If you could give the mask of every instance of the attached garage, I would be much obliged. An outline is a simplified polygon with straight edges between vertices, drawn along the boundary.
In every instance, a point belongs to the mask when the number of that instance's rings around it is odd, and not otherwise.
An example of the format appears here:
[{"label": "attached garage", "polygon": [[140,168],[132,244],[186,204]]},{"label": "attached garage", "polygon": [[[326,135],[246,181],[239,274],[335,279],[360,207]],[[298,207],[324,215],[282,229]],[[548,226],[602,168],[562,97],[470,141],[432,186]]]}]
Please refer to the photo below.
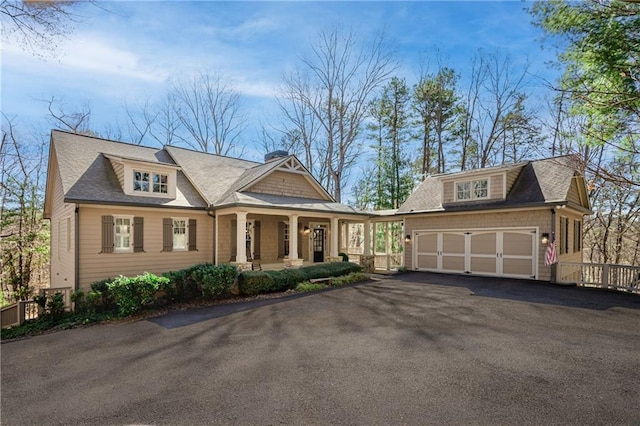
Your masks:
[{"label": "attached garage", "polygon": [[414,243],[413,260],[414,269],[432,271],[536,279],[537,275],[538,243],[538,230],[534,228],[505,228],[501,229],[453,230],[420,230],[414,231],[412,239]]}]

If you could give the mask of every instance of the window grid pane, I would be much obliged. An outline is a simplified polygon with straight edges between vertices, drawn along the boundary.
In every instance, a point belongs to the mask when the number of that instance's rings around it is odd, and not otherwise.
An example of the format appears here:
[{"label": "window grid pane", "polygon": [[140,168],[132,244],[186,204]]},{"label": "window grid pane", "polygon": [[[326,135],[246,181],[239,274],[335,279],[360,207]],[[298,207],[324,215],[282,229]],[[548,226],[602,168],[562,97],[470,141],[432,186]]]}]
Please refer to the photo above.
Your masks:
[{"label": "window grid pane", "polygon": [[167,175],[159,174],[153,174],[153,192],[156,193],[168,193],[168,177]]},{"label": "window grid pane", "polygon": [[486,180],[478,180],[480,181],[475,181],[473,182],[474,190],[474,198],[487,198],[488,196],[488,181]]},{"label": "window grid pane", "polygon": [[149,192],[149,173],[147,172],[134,171],[133,183],[133,187],[134,191]]},{"label": "window grid pane", "polygon": [[116,218],[115,221],[114,245],[115,249],[126,250],[130,248],[131,227],[130,218]]},{"label": "window grid pane", "polygon": [[460,200],[464,200],[469,199],[471,198],[470,183],[471,182],[459,182],[461,183],[457,183],[457,199]]},{"label": "window grid pane", "polygon": [[173,249],[185,249],[187,246],[186,220],[173,220]]}]

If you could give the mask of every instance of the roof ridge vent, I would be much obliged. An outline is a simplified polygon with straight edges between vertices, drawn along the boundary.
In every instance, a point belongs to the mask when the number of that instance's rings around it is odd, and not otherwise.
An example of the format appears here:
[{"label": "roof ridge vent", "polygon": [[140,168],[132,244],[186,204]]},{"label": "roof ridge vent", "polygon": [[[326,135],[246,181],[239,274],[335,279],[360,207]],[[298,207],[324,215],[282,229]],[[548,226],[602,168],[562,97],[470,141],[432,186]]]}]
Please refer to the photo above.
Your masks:
[{"label": "roof ridge vent", "polygon": [[264,158],[265,163],[266,163],[282,158],[289,156],[289,155],[288,151],[284,150],[276,150],[271,152],[270,152],[265,155]]}]

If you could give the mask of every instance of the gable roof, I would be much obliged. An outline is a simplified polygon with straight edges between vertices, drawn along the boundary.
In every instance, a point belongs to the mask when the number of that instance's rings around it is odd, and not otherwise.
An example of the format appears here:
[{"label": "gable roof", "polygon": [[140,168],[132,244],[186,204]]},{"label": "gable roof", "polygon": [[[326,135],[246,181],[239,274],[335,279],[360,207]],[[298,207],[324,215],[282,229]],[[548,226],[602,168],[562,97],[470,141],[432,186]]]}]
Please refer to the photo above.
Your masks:
[{"label": "gable roof", "polygon": [[[50,162],[55,160],[62,182],[65,202],[81,202],[105,204],[201,208],[227,207],[238,205],[271,208],[280,208],[353,214],[366,214],[351,207],[336,202],[293,155],[261,163],[169,146],[160,149],[136,145],[57,130],[51,132],[51,148]],[[176,199],[125,194],[114,168],[113,161],[131,161],[152,166],[175,168],[177,173]],[[251,192],[251,187],[277,170],[288,171],[304,176],[318,194],[318,199]],[[49,164],[50,172],[56,168]]]},{"label": "gable roof", "polygon": [[[590,212],[589,200],[586,194],[584,178],[577,172],[575,160],[572,156],[563,156],[520,163],[513,165],[503,166],[453,173],[429,176],[420,184],[398,210],[399,214],[458,211],[467,211],[488,209],[562,205],[569,205],[585,213]],[[442,204],[442,180],[460,179],[480,173],[484,170],[488,173],[511,170],[515,167],[521,168],[519,174],[505,199],[472,201]],[[570,201],[570,193],[572,186],[577,184],[578,192],[584,192],[580,197],[580,203]]]},{"label": "gable roof", "polygon": [[[52,130],[50,148],[57,161],[65,202],[81,202],[102,204],[141,205],[175,207],[206,208],[206,203],[165,150],[130,144],[57,130]],[[121,158],[162,166],[170,166],[177,168],[176,199],[125,194],[108,157]]]}]

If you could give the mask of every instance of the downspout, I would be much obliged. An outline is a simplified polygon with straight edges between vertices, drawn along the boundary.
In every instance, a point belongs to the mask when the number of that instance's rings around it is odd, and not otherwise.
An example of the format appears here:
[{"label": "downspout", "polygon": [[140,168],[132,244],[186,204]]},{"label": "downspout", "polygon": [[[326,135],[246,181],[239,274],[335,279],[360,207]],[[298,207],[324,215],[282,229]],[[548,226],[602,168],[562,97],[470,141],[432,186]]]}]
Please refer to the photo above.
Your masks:
[{"label": "downspout", "polygon": [[75,248],[74,253],[74,290],[79,290],[79,282],[80,272],[79,263],[80,257],[79,240],[80,242],[79,233],[80,228],[79,223],[79,206],[77,203],[75,206],[75,212],[74,235],[74,244]]},{"label": "downspout", "polygon": [[213,212],[209,207],[207,210],[207,215],[212,218],[213,222],[213,235],[212,248],[213,246],[212,254],[212,258],[211,260],[213,264],[217,264],[216,259],[217,248],[217,244],[216,243],[218,234],[217,229],[217,224],[215,212]]},{"label": "downspout", "polygon": [[[557,249],[557,244],[555,239],[556,217],[556,213],[555,208],[551,208],[551,241],[553,241],[553,244],[556,244],[556,251]],[[550,282],[552,283],[556,283],[557,273],[557,262],[551,265],[551,273]]]}]

